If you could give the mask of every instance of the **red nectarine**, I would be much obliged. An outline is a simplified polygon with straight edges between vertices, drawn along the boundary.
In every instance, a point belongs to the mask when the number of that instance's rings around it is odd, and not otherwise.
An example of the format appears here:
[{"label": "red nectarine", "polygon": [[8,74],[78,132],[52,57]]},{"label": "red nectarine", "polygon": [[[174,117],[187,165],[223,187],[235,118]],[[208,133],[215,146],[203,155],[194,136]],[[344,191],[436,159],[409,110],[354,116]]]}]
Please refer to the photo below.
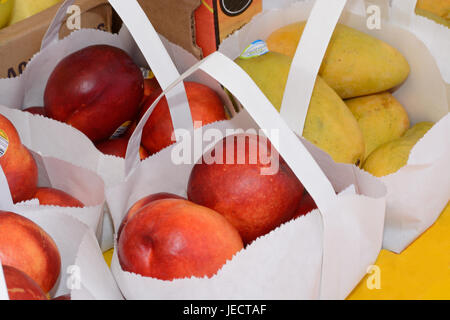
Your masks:
[{"label": "red nectarine", "polygon": [[2,115],[0,115],[0,164],[7,179],[13,201],[15,203],[31,199],[36,191],[38,179],[38,169],[35,161],[28,149],[22,145],[18,132],[10,121]]},{"label": "red nectarine", "polygon": [[82,202],[65,192],[57,189],[51,188],[47,188],[41,187],[43,188],[38,188],[36,193],[33,198],[38,198],[40,205],[51,205],[63,207],[79,207],[81,208],[85,206]]},{"label": "red nectarine", "polygon": [[95,45],[83,49],[72,54],[60,61],[50,76],[44,94],[45,109],[48,116],[59,121],[65,122],[80,130],[94,142],[105,140],[111,137],[121,125],[128,121],[132,121],[138,113],[143,96],[144,88],[144,80],[141,70],[133,61],[126,52],[118,48],[106,45]]},{"label": "red nectarine", "polygon": [[25,273],[38,283],[38,284],[45,293],[49,292],[55,284],[60,274],[61,262],[60,254],[56,245],[52,238],[40,227],[32,221],[20,215],[10,212],[0,211],[0,258],[3,264],[15,267]]},{"label": "red nectarine", "polygon": [[[191,82],[185,82],[185,86],[192,116],[194,122],[200,122],[205,125],[218,121],[226,120],[224,105],[217,93],[203,84]],[[156,153],[173,143],[172,139],[173,127],[168,106],[167,99],[164,97],[155,108],[143,129],[142,140],[143,146],[152,154]],[[161,94],[161,89],[153,94],[146,102],[141,112],[141,117],[148,109],[156,98]]]},{"label": "red nectarine", "polygon": [[158,200],[167,199],[185,199],[177,195],[168,193],[156,193],[158,194],[153,194],[145,197],[136,202],[128,211],[124,218],[123,219],[118,231],[118,235],[117,238],[119,239],[121,232],[123,228],[131,217],[132,217],[144,207],[153,202]]},{"label": "red nectarine", "polygon": [[[281,157],[274,157],[275,152],[267,139],[267,144],[261,142],[258,136],[250,135],[248,136],[232,136],[224,139],[218,145],[222,151],[223,160],[208,165],[205,161],[205,156],[215,158],[216,148],[205,154],[201,162],[195,165],[191,173],[188,185],[188,199],[193,202],[210,208],[224,215],[228,221],[237,228],[246,245],[259,237],[268,233],[293,217],[298,207],[304,191],[304,187]],[[262,175],[262,168],[269,168],[273,165],[274,161],[278,161],[279,168],[277,172],[272,175]],[[266,165],[261,162],[261,157],[250,158],[250,154],[258,154],[258,150],[250,150],[258,147],[260,154],[265,154],[269,160]],[[228,151],[234,157],[227,156]]]},{"label": "red nectarine", "polygon": [[155,201],[145,207],[130,219],[122,231],[118,245],[118,253],[120,264],[124,270],[145,276],[165,280],[170,280],[179,278],[212,276],[217,273],[220,268],[239,251],[243,248],[243,243],[237,231],[224,217],[210,209],[197,205],[186,200],[169,199]]},{"label": "red nectarine", "polygon": [[48,300],[46,295],[37,283],[25,273],[11,266],[3,265],[3,270],[6,284],[8,291],[8,295],[10,300]]}]

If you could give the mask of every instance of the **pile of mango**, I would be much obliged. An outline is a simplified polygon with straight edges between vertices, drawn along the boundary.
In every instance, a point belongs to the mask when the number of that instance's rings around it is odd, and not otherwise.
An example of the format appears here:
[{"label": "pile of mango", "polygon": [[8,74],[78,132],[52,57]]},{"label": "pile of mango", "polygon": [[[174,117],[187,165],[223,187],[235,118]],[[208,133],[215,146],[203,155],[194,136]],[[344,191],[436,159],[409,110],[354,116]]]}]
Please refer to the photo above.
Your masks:
[{"label": "pile of mango", "polygon": [[60,0],[0,0],[0,29],[25,19],[38,13],[62,1]]},{"label": "pile of mango", "polygon": [[[418,123],[411,128],[407,112],[400,102],[395,99],[391,92],[406,80],[410,72],[410,67],[404,56],[396,49],[382,41],[350,27],[339,24],[335,30],[320,69],[311,100],[303,132],[303,137],[326,152],[337,162],[354,164],[379,177],[394,173],[406,164],[411,150],[434,124],[429,122]],[[282,28],[272,33],[267,40],[268,53],[248,59],[237,58],[236,62],[249,74],[278,111],[280,110],[291,63],[305,26],[307,22],[299,22]]]}]

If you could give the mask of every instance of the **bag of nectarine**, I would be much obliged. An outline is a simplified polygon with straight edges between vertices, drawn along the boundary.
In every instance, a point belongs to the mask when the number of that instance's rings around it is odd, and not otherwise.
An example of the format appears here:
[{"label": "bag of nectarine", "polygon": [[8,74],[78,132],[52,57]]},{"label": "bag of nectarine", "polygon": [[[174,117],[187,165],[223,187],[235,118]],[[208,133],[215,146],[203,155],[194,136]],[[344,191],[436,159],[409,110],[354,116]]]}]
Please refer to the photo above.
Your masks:
[{"label": "bag of nectarine", "polygon": [[101,239],[105,200],[103,180],[93,172],[56,158],[44,156],[30,146],[34,131],[39,129],[40,123],[34,123],[32,119],[24,125],[20,120],[22,113],[17,110],[10,110],[8,118],[0,113],[1,152],[0,166],[6,177],[6,181],[2,181],[2,188],[9,192],[2,197],[9,197],[9,201],[20,207],[22,212],[53,212],[73,216],[85,224]]},{"label": "bag of nectarine", "polygon": [[[130,139],[125,162],[125,182],[105,189],[115,228],[115,248],[111,269],[125,298],[132,299],[343,299],[350,293],[376,259],[382,244],[386,191],[383,184],[353,165],[336,163],[329,156],[307,141],[298,138],[274,109],[272,104],[244,71],[223,54],[216,52],[191,68],[163,91],[146,111]],[[165,94],[172,97],[170,105],[174,143],[143,161],[139,162],[139,146],[144,138],[148,119],[159,112],[158,105]],[[159,46],[159,40],[135,1],[111,1],[146,57],[148,48]],[[219,83],[246,108],[234,113],[231,120],[218,121],[203,126],[201,120],[214,110],[214,95],[208,90],[193,89],[192,80],[199,84]],[[176,77],[176,71],[167,57],[166,72]],[[155,145],[162,136],[151,131]],[[298,100],[310,100],[306,95],[298,94]],[[199,97],[187,102],[190,95]],[[307,82],[315,83],[312,76]]]},{"label": "bag of nectarine", "polygon": [[122,299],[122,296],[104,260],[96,238],[93,232],[85,223],[65,213],[54,210],[32,210],[24,205],[13,204],[5,175],[0,169],[0,228],[1,232],[0,243],[0,299],[23,300],[81,300],[104,299]]},{"label": "bag of nectarine", "polygon": [[[324,32],[321,23],[312,26],[304,25],[315,1],[302,1],[286,7],[267,0],[267,10],[255,18],[247,25],[224,41],[219,50],[237,63],[248,73],[278,110],[294,131],[330,154],[335,161],[353,163],[381,180],[388,188],[386,218],[383,248],[399,253],[434,223],[450,198],[450,145],[448,141],[450,130],[449,101],[448,91],[450,87],[441,77],[447,73],[448,59],[444,59],[446,66],[439,69],[435,60],[424,44],[407,29],[404,20],[408,12],[400,8],[406,1],[396,1],[393,8],[374,5],[374,0],[366,6],[364,1],[349,1],[334,30],[327,30],[327,37],[319,37]],[[446,48],[450,32],[424,23],[416,22],[410,25],[414,33],[435,37],[432,43],[443,42],[440,51]],[[297,99],[299,92],[313,89],[304,87],[304,78],[319,74],[311,100],[304,104],[293,103],[289,109],[289,102]],[[268,53],[248,59],[244,54],[250,50],[246,47],[255,40],[265,41]],[[314,52],[296,49],[300,40],[315,48]],[[354,128],[355,118],[360,128],[360,133]],[[439,65],[444,64],[443,59],[438,59]],[[314,62],[316,69],[310,69]]]}]

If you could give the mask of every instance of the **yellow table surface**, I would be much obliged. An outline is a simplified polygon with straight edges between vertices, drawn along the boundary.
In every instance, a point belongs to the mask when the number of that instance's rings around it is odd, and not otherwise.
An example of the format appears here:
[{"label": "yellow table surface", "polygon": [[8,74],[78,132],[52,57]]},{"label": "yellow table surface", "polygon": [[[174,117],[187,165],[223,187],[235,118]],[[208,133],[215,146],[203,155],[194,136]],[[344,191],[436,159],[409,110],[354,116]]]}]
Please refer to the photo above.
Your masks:
[{"label": "yellow table surface", "polygon": [[[366,276],[348,297],[349,300],[364,300],[368,299],[372,300],[387,299],[450,299],[450,202],[435,224],[431,227],[419,238],[400,254],[396,254],[386,250],[382,250],[376,263],[380,271],[380,289],[369,289]],[[104,253],[105,259],[109,266],[112,259],[113,249]]]},{"label": "yellow table surface", "polygon": [[406,299],[410,300],[423,299],[450,299],[450,203],[449,203],[435,224],[428,229],[425,233],[400,254],[396,254],[386,250],[382,250],[377,260],[376,264],[380,269],[380,289],[369,289],[367,283],[367,275],[348,297],[349,300],[364,299],[378,300],[383,299]]}]

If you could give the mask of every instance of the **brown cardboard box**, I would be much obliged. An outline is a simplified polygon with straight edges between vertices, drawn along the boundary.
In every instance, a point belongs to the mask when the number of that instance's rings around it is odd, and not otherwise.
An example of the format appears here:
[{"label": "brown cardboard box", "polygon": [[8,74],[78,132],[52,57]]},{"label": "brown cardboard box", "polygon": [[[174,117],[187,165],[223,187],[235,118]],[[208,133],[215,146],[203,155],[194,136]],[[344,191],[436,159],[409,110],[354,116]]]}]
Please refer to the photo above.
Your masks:
[{"label": "brown cardboard box", "polygon": [[[13,77],[20,75],[24,70],[28,62],[40,49],[42,39],[49,25],[53,19],[60,5],[60,3],[24,20],[0,30],[0,78]],[[107,31],[111,31],[112,23],[112,9],[107,0],[76,0],[74,4],[80,6],[81,12],[81,28],[93,28]],[[60,31],[60,39],[66,36],[71,32],[64,23]]]},{"label": "brown cardboard box", "polygon": [[262,0],[146,0],[137,0],[144,10],[157,31],[170,41],[182,47],[197,57],[201,58],[208,55],[217,50],[218,46],[227,36],[247,23],[257,14],[262,11]]}]

